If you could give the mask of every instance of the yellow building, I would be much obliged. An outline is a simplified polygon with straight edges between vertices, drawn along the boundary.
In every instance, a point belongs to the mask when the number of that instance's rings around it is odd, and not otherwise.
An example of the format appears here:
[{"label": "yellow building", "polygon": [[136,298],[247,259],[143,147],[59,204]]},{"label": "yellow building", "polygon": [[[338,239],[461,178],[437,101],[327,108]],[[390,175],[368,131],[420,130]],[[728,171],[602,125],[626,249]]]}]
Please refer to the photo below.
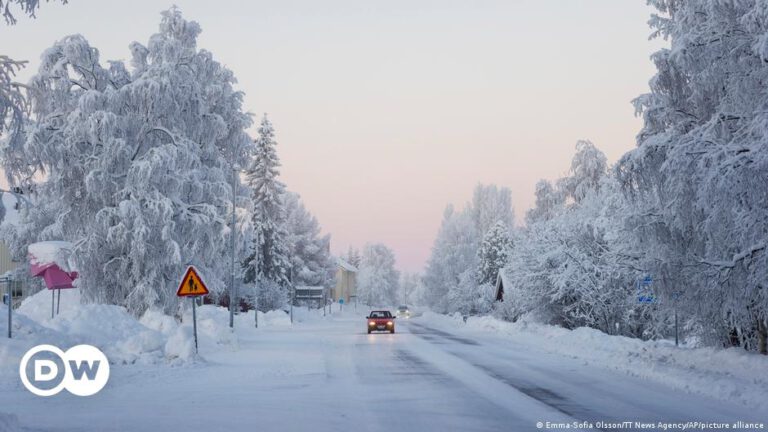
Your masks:
[{"label": "yellow building", "polygon": [[336,302],[340,299],[343,299],[345,303],[352,303],[356,297],[356,279],[358,269],[352,264],[341,258],[337,258],[336,285],[332,291],[332,301]]}]

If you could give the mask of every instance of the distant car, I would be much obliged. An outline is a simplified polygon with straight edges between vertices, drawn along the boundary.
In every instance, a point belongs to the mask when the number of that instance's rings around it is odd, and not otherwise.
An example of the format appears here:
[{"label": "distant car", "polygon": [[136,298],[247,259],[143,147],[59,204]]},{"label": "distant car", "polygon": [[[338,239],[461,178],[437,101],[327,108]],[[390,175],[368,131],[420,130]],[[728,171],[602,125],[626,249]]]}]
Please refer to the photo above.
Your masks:
[{"label": "distant car", "polygon": [[367,327],[368,335],[374,331],[388,331],[391,333],[395,333],[394,315],[392,316],[391,312],[386,310],[382,310],[378,311],[371,311],[366,318],[367,322]]},{"label": "distant car", "polygon": [[410,309],[406,305],[402,305],[397,308],[396,316],[399,317],[410,318],[412,314],[411,313]]}]

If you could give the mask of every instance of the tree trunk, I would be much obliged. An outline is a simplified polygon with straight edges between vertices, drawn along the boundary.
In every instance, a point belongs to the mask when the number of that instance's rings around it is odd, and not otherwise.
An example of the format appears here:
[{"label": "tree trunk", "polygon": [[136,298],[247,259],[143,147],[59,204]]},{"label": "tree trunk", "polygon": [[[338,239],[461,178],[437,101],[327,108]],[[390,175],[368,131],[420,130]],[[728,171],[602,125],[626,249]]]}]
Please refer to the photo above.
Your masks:
[{"label": "tree trunk", "polygon": [[766,323],[766,320],[759,320],[757,328],[758,348],[758,352],[764,355],[768,355],[768,346],[767,342],[768,336],[768,323]]}]

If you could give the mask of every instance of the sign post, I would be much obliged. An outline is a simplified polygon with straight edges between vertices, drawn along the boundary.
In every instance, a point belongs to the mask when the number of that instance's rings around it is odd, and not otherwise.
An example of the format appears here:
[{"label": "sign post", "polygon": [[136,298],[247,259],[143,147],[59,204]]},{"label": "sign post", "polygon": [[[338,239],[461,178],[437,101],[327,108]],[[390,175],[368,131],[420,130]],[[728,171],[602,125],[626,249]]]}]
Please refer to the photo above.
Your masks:
[{"label": "sign post", "polygon": [[196,297],[208,295],[209,291],[195,267],[190,265],[186,271],[177,290],[177,296],[182,297],[190,297],[192,301],[193,329],[196,353],[198,353],[198,342],[196,322]]},{"label": "sign post", "polygon": [[6,279],[7,292],[8,308],[8,339],[12,338],[12,292],[11,283],[10,279]]}]

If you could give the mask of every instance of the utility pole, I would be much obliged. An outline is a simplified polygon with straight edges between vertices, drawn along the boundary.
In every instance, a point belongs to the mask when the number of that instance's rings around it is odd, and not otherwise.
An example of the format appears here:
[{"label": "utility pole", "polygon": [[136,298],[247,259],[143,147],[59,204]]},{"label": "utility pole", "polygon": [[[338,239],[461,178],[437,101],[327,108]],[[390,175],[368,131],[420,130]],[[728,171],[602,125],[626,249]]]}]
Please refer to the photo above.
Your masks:
[{"label": "utility pole", "polygon": [[6,278],[5,280],[7,288],[8,304],[8,339],[12,338],[12,292],[11,283],[10,279]]},{"label": "utility pole", "polygon": [[677,297],[676,293],[673,293],[674,312],[675,330],[675,347],[679,346],[678,321],[678,314],[677,301]]},{"label": "utility pole", "polygon": [[235,291],[235,266],[236,244],[235,238],[236,234],[236,193],[237,171],[233,160],[232,172],[232,209],[231,232],[231,273],[229,307],[229,327],[234,328],[234,315],[236,294]]},{"label": "utility pole", "polygon": [[254,306],[255,324],[255,328],[258,328],[258,285],[253,289],[255,289],[254,300]]}]

